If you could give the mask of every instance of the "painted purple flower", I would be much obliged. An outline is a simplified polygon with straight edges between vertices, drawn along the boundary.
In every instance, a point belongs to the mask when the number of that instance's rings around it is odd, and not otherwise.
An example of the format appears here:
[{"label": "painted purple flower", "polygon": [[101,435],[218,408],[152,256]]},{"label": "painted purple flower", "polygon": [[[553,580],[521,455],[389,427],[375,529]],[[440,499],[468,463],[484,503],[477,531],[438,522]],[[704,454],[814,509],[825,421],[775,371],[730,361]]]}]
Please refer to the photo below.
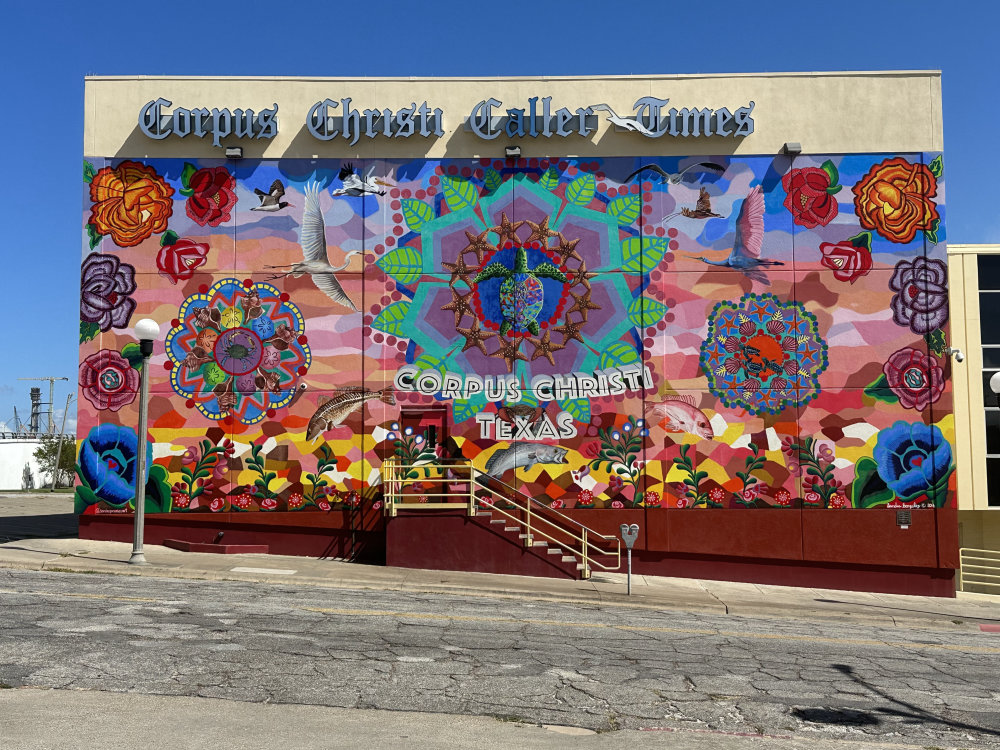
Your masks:
[{"label": "painted purple flower", "polygon": [[943,261],[936,259],[930,259],[920,256],[911,261],[902,260],[897,264],[889,285],[892,291],[896,292],[891,301],[894,321],[899,325],[907,326],[917,335],[925,335],[941,327],[947,321],[949,312],[947,282],[947,267]]},{"label": "painted purple flower", "polygon": [[132,314],[136,307],[136,303],[129,295],[136,290],[134,266],[120,262],[116,256],[97,253],[90,255],[84,260],[81,273],[81,320],[98,324],[102,331],[127,327]]},{"label": "painted purple flower", "polygon": [[940,398],[944,389],[944,372],[935,358],[917,349],[907,347],[897,351],[889,357],[883,368],[889,387],[898,398],[902,407],[921,411]]}]

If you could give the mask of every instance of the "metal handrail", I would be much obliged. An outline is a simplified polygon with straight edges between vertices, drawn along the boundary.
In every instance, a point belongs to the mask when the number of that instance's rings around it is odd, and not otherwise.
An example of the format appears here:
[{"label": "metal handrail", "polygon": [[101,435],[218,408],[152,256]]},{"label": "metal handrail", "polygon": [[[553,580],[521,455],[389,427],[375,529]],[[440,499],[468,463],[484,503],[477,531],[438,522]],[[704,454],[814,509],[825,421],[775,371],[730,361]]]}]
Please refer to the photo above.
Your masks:
[{"label": "metal handrail", "polygon": [[[959,590],[964,592],[966,584],[1000,588],[1000,550],[988,550],[972,548],[960,548],[959,553],[960,568],[959,573]],[[980,580],[982,578],[996,580]],[[977,572],[981,570],[991,572]]]},{"label": "metal handrail", "polygon": [[[510,519],[523,528],[526,547],[533,546],[535,534],[562,549],[580,555],[584,577],[589,577],[591,564],[605,570],[618,570],[621,564],[621,544],[618,538],[593,531],[579,522],[501,480],[481,472],[467,460],[459,458],[446,458],[431,462],[404,464],[393,456],[384,461],[382,467],[383,483],[386,488],[385,514],[395,518],[403,486],[425,481],[449,483],[468,483],[468,492],[422,493],[424,497],[461,497],[470,517],[477,512],[476,487],[503,496],[506,500],[521,499],[524,507],[513,503],[516,510],[525,513],[524,520],[496,505],[490,505],[490,512],[496,512]],[[580,529],[579,536],[542,514],[536,513],[534,530],[532,526],[532,505],[543,507],[547,513],[556,515],[564,522]],[[425,503],[414,504],[413,510],[454,508],[458,503]],[[460,464],[463,472],[468,471],[468,476],[445,477],[443,473]],[[571,540],[559,539],[538,527],[540,521]],[[594,559],[594,554],[615,557],[615,565],[606,565]],[[594,543],[593,536],[602,541],[616,543],[612,552]],[[489,485],[493,482],[514,494],[514,499]],[[412,469],[423,469],[425,476],[407,477]],[[430,468],[441,476],[432,478],[427,475]],[[580,542],[580,551],[575,550],[574,542]],[[488,477],[489,483],[483,481],[482,477]]]}]

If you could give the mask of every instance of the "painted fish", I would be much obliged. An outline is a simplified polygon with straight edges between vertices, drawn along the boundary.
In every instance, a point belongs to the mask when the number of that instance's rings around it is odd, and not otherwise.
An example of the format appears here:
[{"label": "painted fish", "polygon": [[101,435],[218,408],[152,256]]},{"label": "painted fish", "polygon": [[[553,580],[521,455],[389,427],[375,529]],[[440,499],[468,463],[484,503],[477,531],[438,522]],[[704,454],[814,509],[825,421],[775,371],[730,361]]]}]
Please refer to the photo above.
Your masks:
[{"label": "painted fish", "polygon": [[685,432],[707,439],[715,438],[714,431],[707,417],[703,411],[696,407],[694,397],[689,395],[676,395],[666,397],[662,403],[653,404],[653,411],[664,422],[663,427],[667,432]]},{"label": "painted fish", "polygon": [[564,447],[539,444],[518,444],[508,448],[496,450],[487,461],[485,469],[488,475],[498,478],[507,472],[518,467],[528,469],[537,464],[568,464],[566,457],[568,451]]},{"label": "painted fish", "polygon": [[321,403],[309,421],[307,429],[307,440],[313,441],[325,432],[342,423],[350,414],[359,409],[369,400],[378,399],[389,405],[395,405],[395,399],[391,389],[375,391],[360,388],[356,388],[345,392]]}]

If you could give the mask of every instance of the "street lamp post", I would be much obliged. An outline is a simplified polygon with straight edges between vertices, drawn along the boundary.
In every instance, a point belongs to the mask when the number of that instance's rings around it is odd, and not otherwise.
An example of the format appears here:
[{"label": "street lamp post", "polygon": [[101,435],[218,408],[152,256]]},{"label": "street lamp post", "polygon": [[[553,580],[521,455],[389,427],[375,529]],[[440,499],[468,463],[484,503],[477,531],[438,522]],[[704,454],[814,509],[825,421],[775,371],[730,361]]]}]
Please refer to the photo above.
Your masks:
[{"label": "street lamp post", "polygon": [[151,319],[142,319],[135,325],[135,334],[139,342],[142,363],[140,371],[139,418],[138,423],[138,447],[136,463],[135,496],[133,547],[129,563],[137,565],[147,565],[143,552],[146,458],[148,440],[147,427],[148,393],[149,389],[148,366],[153,349],[153,341],[159,337],[159,325]]}]

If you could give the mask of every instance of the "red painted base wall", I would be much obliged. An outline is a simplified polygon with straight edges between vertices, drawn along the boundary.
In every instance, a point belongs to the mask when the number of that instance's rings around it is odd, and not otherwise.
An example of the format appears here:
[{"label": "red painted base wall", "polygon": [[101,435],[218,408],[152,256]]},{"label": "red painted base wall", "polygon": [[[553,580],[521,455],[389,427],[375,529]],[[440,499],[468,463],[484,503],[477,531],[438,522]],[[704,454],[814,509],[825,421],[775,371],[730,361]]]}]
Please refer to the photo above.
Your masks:
[{"label": "red painted base wall", "polygon": [[[893,510],[640,510],[570,510],[565,513],[599,533],[618,536],[620,523],[638,523],[641,529],[633,554],[633,570],[644,574],[795,586],[953,597],[958,560],[957,511],[953,509],[913,509],[909,528],[900,528]],[[401,567],[563,577],[575,574],[575,569],[546,554],[544,549],[525,549],[514,535],[482,518],[470,518],[460,511],[410,512],[388,520],[368,509],[324,514],[285,514],[147,515],[145,542],[157,545],[167,538],[209,543],[223,530],[226,544],[268,544],[271,553],[320,557],[337,557]],[[80,516],[80,538],[132,541],[131,516]]]}]

